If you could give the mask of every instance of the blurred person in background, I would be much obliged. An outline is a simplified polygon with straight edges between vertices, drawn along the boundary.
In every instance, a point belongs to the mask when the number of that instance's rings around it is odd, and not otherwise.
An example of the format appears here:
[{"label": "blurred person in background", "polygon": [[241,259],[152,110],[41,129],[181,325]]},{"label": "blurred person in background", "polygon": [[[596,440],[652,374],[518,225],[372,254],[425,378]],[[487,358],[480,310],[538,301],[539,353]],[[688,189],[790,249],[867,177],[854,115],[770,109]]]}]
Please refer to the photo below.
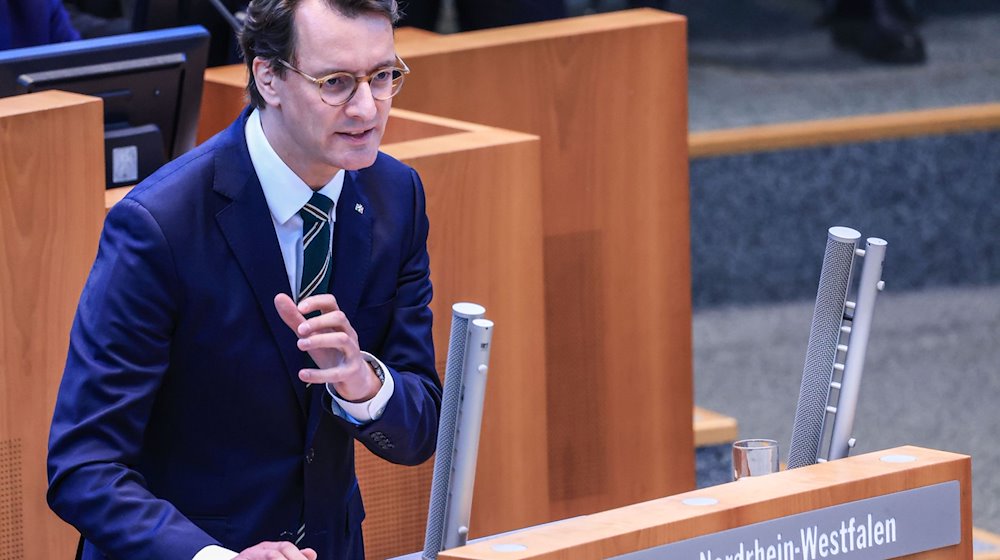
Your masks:
[{"label": "blurred person in background", "polygon": [[70,22],[67,12],[60,0],[0,0],[0,50],[48,44],[76,40],[80,39],[80,35]]}]

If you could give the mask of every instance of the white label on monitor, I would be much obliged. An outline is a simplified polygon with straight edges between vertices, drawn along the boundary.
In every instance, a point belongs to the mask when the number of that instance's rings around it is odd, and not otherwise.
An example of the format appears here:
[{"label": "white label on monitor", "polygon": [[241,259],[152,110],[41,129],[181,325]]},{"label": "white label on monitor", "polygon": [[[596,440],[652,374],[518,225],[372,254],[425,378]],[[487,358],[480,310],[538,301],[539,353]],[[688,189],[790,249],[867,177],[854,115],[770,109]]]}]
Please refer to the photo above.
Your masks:
[{"label": "white label on monitor", "polygon": [[136,146],[131,146],[117,147],[112,149],[112,182],[116,184],[126,182],[135,182],[138,178],[138,150]]}]

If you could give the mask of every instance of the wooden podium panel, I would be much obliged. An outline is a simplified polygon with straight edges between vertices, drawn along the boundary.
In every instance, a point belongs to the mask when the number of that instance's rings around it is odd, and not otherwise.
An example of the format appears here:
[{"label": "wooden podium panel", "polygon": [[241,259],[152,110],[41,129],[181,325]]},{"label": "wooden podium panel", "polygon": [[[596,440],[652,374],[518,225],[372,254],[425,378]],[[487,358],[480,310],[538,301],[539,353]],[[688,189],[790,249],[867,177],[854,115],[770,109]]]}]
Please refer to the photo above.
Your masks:
[{"label": "wooden podium panel", "polygon": [[[967,456],[909,446],[898,448],[716,486],[525,530],[442,552],[438,557],[443,560],[517,560],[531,558],[554,560],[596,560],[640,551],[659,546],[825,508],[953,481],[958,481],[960,544],[909,555],[905,558],[927,560],[972,558],[971,489],[971,459]],[[880,458],[893,455],[914,457],[911,463],[884,462]],[[497,545],[518,545],[525,549],[518,551],[496,550]],[[939,523],[954,522],[941,511]],[[702,500],[701,504],[686,504],[691,498]],[[705,498],[717,500],[716,504],[704,503]]]},{"label": "wooden podium panel", "polygon": [[694,488],[694,462],[692,433],[691,324],[687,126],[686,30],[684,17],[651,10],[634,10],[428,38],[397,44],[397,50],[412,70],[394,106],[535,134],[541,138],[547,361],[550,496],[556,518],[598,511]]},{"label": "wooden podium panel", "polygon": [[214,67],[206,69],[202,101],[200,109],[196,140],[199,145],[215,134],[226,128],[239,114],[248,102],[245,92],[247,81],[247,71],[245,65],[241,64]]},{"label": "wooden podium panel", "polygon": [[[434,334],[438,372],[444,375],[453,303],[468,300],[486,306],[488,319],[495,321],[471,525],[473,536],[493,534],[549,519],[546,485],[547,463],[545,421],[544,337],[539,152],[538,139],[534,136],[393,109],[382,150],[417,168],[425,185],[430,224],[429,249],[434,290]],[[397,467],[377,458],[357,443],[357,469],[368,516],[364,524],[367,558],[381,559],[423,549],[433,459],[418,467]]]},{"label": "wooden podium panel", "polygon": [[79,535],[50,511],[45,500],[47,485],[45,466],[49,425],[66,356],[70,327],[82,287],[95,255],[103,214],[104,167],[103,112],[100,99],[62,92],[52,91],[0,99],[0,319],[0,519],[0,559],[73,558]]}]

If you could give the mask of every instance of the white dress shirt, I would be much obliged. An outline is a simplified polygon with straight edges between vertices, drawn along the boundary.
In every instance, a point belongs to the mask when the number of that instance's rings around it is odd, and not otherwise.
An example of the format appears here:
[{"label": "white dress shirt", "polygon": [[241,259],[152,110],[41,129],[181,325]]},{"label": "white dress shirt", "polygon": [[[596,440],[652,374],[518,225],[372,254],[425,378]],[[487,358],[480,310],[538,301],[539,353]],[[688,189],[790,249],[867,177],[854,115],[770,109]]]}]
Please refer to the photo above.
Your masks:
[{"label": "white dress shirt", "polygon": [[[269,143],[264,133],[258,111],[254,110],[248,118],[245,128],[245,135],[251,160],[263,190],[282,255],[289,283],[289,292],[295,300],[301,281],[303,255],[302,238],[302,218],[298,213],[315,192],[284,163]],[[385,377],[382,387],[372,399],[358,403],[343,400],[336,394],[331,385],[327,385],[327,390],[333,398],[332,413],[358,425],[378,419],[394,391],[394,382],[390,370],[374,356],[362,351],[365,360],[379,364]],[[331,244],[336,220],[336,207],[343,187],[345,172],[341,169],[329,182],[316,192],[328,196],[334,203],[330,216]],[[199,551],[192,560],[231,560],[237,553],[216,545],[210,545]]]}]

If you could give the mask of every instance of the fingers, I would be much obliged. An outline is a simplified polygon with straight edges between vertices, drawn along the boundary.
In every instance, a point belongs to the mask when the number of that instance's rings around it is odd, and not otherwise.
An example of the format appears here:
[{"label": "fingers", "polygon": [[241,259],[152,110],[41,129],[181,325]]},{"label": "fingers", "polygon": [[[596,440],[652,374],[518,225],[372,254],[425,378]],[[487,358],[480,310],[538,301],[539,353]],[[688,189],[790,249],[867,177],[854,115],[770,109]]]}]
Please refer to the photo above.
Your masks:
[{"label": "fingers", "polygon": [[303,351],[307,351],[320,348],[337,350],[349,358],[358,351],[357,345],[352,338],[350,334],[341,330],[319,332],[309,335],[305,338],[300,338],[297,342],[298,348]]},{"label": "fingers", "polygon": [[[300,336],[306,336],[311,333],[322,330],[342,330],[353,334],[353,330],[345,314],[339,310],[335,297],[331,294],[323,294],[310,297],[297,304],[286,294],[280,293],[275,296],[274,305],[280,317],[286,325]],[[320,315],[307,320],[305,316],[318,310]]]},{"label": "fingers", "polygon": [[305,383],[320,384],[339,384],[348,382],[357,376],[359,369],[352,365],[346,363],[343,365],[322,369],[301,369],[298,375],[299,379]]},{"label": "fingers", "polygon": [[326,330],[341,330],[353,334],[353,330],[346,316],[340,309],[335,297],[331,294],[319,294],[305,299],[298,303],[296,311],[304,317],[318,312],[318,315],[295,324],[295,326],[289,325],[301,337],[307,336],[311,333]]},{"label": "fingers", "polygon": [[316,552],[311,549],[304,549],[300,551],[294,544],[286,541],[280,542],[263,542],[242,551],[234,560],[316,560],[317,557]]},{"label": "fingers", "polygon": [[[299,378],[308,383],[330,382],[336,383],[352,372],[356,375],[363,371],[357,334],[347,317],[340,309],[334,296],[330,294],[321,294],[307,298],[297,304],[286,294],[277,294],[274,299],[274,305],[283,322],[298,336],[297,345],[299,349],[308,353],[320,370],[300,372]],[[346,368],[350,371],[346,374],[338,370]],[[305,317],[320,313],[310,318]]]},{"label": "fingers", "polygon": [[299,311],[304,315],[316,311],[324,314],[334,311],[339,311],[339,307],[334,296],[328,293],[311,296],[299,302],[298,307]]}]

